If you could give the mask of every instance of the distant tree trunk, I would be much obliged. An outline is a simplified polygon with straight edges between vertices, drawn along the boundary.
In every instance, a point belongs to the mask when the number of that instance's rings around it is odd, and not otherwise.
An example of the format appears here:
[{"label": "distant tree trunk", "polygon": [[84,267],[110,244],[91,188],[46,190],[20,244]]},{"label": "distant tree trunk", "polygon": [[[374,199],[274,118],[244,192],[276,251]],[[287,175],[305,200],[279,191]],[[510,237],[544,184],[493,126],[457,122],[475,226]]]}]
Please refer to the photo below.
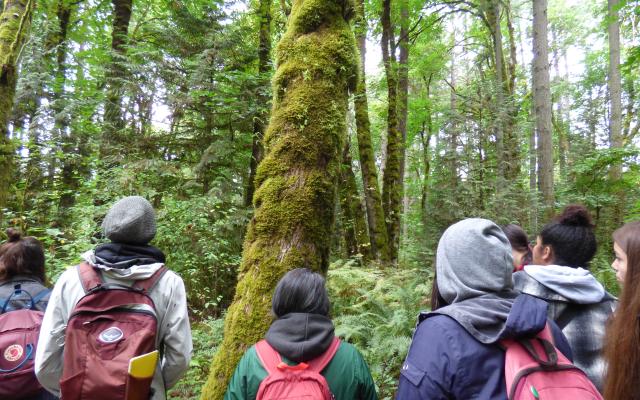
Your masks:
[{"label": "distant tree trunk", "polygon": [[347,253],[350,258],[360,253],[364,260],[368,260],[370,243],[367,233],[367,226],[365,220],[365,213],[363,209],[361,200],[352,166],[352,160],[350,150],[350,144],[348,139],[343,150],[340,182],[339,186],[340,190],[339,196],[342,211],[344,235],[347,248]]},{"label": "distant tree trunk", "polygon": [[[407,135],[408,109],[409,66],[409,23],[408,0],[402,0],[400,3],[400,37],[398,41],[399,48],[398,71],[398,101],[397,105],[398,119],[398,130],[401,141],[398,147],[400,164],[399,167],[399,177],[396,185],[399,199],[404,199],[404,184],[406,157],[405,147]],[[396,220],[392,220],[391,223],[397,225],[397,240],[397,247],[399,252],[402,237],[406,237],[406,235],[400,235],[400,228],[402,224],[401,214],[398,212]],[[403,210],[402,215],[404,215],[408,205],[408,201],[403,201]]]},{"label": "distant tree trunk", "polygon": [[390,260],[393,265],[397,262],[400,227],[400,211],[402,195],[401,190],[402,183],[400,179],[402,156],[402,135],[398,128],[398,81],[397,77],[393,28],[391,22],[391,0],[383,0],[383,7],[381,19],[382,27],[382,36],[381,40],[382,56],[387,83],[388,104],[387,109],[387,136],[386,157],[383,176],[382,203],[386,218]]},{"label": "distant tree trunk", "polygon": [[[259,8],[260,18],[259,28],[258,65],[258,71],[261,81],[260,95],[258,98],[258,104],[267,104],[269,99],[268,96],[268,79],[265,77],[271,68],[270,63],[271,41],[271,14],[272,0],[260,0]],[[264,134],[265,122],[268,117],[268,110],[265,108],[258,111],[254,117],[253,126],[252,153],[250,164],[250,170],[245,197],[245,206],[251,206],[255,187],[254,183],[257,167],[263,156],[264,151],[262,142]]]},{"label": "distant tree trunk", "polygon": [[212,363],[209,378],[203,389],[202,399],[221,399],[238,360],[247,349],[264,335],[271,321],[270,308],[272,293],[279,278],[294,268],[305,267],[324,274],[328,269],[336,193],[346,129],[346,114],[348,107],[348,90],[356,88],[358,69],[355,42],[348,20],[352,10],[345,0],[328,0],[324,1],[294,0],[286,31],[277,48],[277,69],[273,79],[273,108],[264,140],[266,155],[258,167],[254,200],[255,212],[247,230],[235,297],[226,315],[223,341]]},{"label": "distant tree trunk", "polygon": [[501,19],[500,0],[491,0],[487,6],[488,7],[487,18],[492,37],[493,45],[495,69],[495,79],[494,83],[495,91],[495,117],[493,124],[496,140],[497,184],[495,189],[499,192],[504,185],[505,171],[505,152],[503,127],[504,121],[504,110],[505,106],[504,97],[504,87],[503,80],[505,76],[503,62],[504,58],[503,51],[503,44],[501,28]]},{"label": "distant tree trunk", "polygon": [[[18,57],[25,41],[31,24],[32,14],[36,3],[32,0],[5,0],[0,18],[0,210],[4,207],[8,198],[9,188],[13,180],[15,157],[15,150],[8,136],[8,124],[13,106],[17,79],[17,67]],[[3,213],[0,211],[0,221]]]},{"label": "distant tree trunk", "polygon": [[548,29],[547,14],[547,0],[533,0],[533,48],[534,54],[533,61],[534,95],[536,126],[538,138],[538,181],[540,190],[542,194],[544,208],[547,219],[553,215],[554,207],[553,156],[551,121],[551,96],[549,80],[548,43],[547,33]]},{"label": "distant tree trunk", "polygon": [[[621,86],[620,63],[620,29],[619,14],[617,9],[619,2],[618,0],[608,0],[608,16],[609,20],[608,29],[609,53],[609,67],[608,86],[611,105],[609,124],[610,149],[619,149],[623,148],[622,123]],[[616,227],[621,225],[623,221],[625,197],[624,191],[619,188],[615,188],[616,200],[613,209],[613,217],[612,226]],[[622,178],[622,169],[620,164],[616,164],[611,166],[609,173],[611,181],[616,183]]]},{"label": "distant tree trunk", "polygon": [[360,163],[363,182],[372,257],[385,264],[389,259],[388,239],[378,180],[374,151],[372,146],[366,87],[365,65],[367,24],[364,15],[364,0],[357,0],[355,6],[355,34],[360,54],[359,72],[358,83],[354,94],[356,128]]},{"label": "distant tree trunk", "polygon": [[507,97],[504,104],[505,108],[504,127],[503,133],[504,151],[506,163],[505,168],[505,178],[509,181],[517,180],[520,175],[521,169],[521,164],[520,141],[516,127],[519,109],[516,105],[515,100],[516,96],[517,58],[517,47],[510,0],[504,1],[507,26],[509,37],[509,61],[506,70],[503,84],[505,88]]},{"label": "distant tree trunk", "polygon": [[100,152],[102,156],[113,156],[117,154],[118,149],[125,139],[121,131],[125,127],[125,123],[122,113],[121,105],[124,88],[122,82],[126,75],[126,48],[128,40],[128,29],[131,16],[132,6],[133,0],[112,0],[113,8],[112,40],[111,47],[111,60],[106,73],[106,93],[104,119],[104,130]]}]

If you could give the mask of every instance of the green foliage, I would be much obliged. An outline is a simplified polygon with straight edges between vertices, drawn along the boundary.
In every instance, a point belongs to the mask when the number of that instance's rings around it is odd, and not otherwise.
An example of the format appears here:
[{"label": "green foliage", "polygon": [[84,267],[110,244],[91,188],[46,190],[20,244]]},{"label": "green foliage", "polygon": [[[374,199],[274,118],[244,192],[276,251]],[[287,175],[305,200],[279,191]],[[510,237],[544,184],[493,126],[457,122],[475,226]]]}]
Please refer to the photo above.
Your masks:
[{"label": "green foliage", "polygon": [[419,311],[428,307],[427,301],[430,291],[431,272],[426,269],[380,269],[368,267],[359,267],[352,261],[336,261],[331,265],[327,279],[332,306],[333,321],[336,327],[336,334],[353,344],[363,353],[377,386],[380,400],[394,398],[401,366],[407,353]]}]

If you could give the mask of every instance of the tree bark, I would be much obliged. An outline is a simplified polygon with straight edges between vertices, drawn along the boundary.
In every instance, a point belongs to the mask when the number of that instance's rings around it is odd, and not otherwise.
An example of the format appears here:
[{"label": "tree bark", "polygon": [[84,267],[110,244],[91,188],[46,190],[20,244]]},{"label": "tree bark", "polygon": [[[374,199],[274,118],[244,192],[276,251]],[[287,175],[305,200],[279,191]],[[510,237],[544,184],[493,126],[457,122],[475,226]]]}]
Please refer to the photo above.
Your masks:
[{"label": "tree bark", "polygon": [[369,258],[369,252],[370,242],[367,233],[367,226],[365,220],[365,213],[363,209],[361,200],[352,166],[352,160],[350,150],[350,144],[348,139],[343,149],[340,183],[340,200],[341,204],[344,235],[347,249],[347,256],[352,257],[360,254],[366,262]]},{"label": "tree bark", "polygon": [[[17,80],[17,64],[19,55],[27,37],[35,4],[34,0],[5,0],[0,17],[0,210],[6,205],[8,198],[9,188],[13,180],[15,161],[15,149],[8,136],[8,124],[13,106]],[[0,222],[2,219],[2,212],[0,211]]]},{"label": "tree bark", "polygon": [[496,172],[497,179],[496,190],[498,192],[504,187],[505,169],[505,152],[503,127],[504,121],[504,107],[505,109],[504,98],[505,98],[503,80],[505,76],[503,62],[504,58],[503,51],[503,44],[501,26],[501,19],[500,0],[491,0],[486,6],[488,7],[487,18],[489,25],[489,29],[492,35],[495,73],[494,87],[495,93],[495,117],[493,124],[496,140],[496,161],[497,165]]},{"label": "tree bark", "polygon": [[100,152],[102,157],[114,156],[120,153],[119,148],[121,144],[125,141],[122,131],[125,125],[122,113],[121,105],[124,89],[122,81],[126,76],[126,48],[128,40],[128,29],[131,16],[132,6],[133,0],[112,0],[113,8],[112,40],[111,47],[111,60],[106,75],[107,89],[106,93],[104,119],[104,130]]},{"label": "tree bark", "polygon": [[400,228],[400,210],[402,196],[400,188],[402,184],[400,178],[402,158],[402,135],[398,128],[398,81],[396,67],[394,36],[391,21],[391,0],[383,0],[383,7],[381,19],[382,27],[382,35],[381,44],[383,61],[387,83],[388,104],[387,111],[387,136],[386,157],[383,176],[382,203],[387,222],[387,230],[390,262],[393,264],[397,263]]},{"label": "tree bark", "polygon": [[254,200],[255,212],[247,230],[235,297],[226,315],[223,341],[213,361],[209,377],[203,389],[202,399],[221,399],[235,367],[245,350],[264,335],[272,319],[270,314],[271,296],[278,281],[286,272],[299,267],[306,267],[323,274],[328,270],[337,182],[346,130],[346,115],[348,107],[348,90],[356,88],[358,68],[355,41],[349,25],[350,6],[343,0],[312,1],[308,0],[294,0],[286,31],[277,48],[277,69],[273,79],[273,109],[264,139],[265,156],[258,167]]},{"label": "tree bark", "polygon": [[[398,121],[398,129],[400,138],[400,142],[397,151],[400,153],[398,157],[400,161],[398,182],[395,184],[399,199],[405,199],[404,188],[404,183],[406,159],[406,152],[405,147],[407,135],[408,107],[409,65],[409,23],[408,0],[401,0],[400,5],[400,37],[398,41],[399,48],[398,71],[398,101],[397,105]],[[407,202],[403,201],[402,215],[398,212],[395,220],[391,221],[397,228],[397,243],[398,253],[401,243],[401,239],[407,235],[400,235],[400,228],[403,224],[401,216],[404,215],[407,208]],[[402,231],[407,231],[403,227]]]},{"label": "tree bark", "polygon": [[[271,23],[272,17],[271,12],[272,0],[260,0],[259,6],[260,20],[259,26],[258,67],[258,71],[261,81],[261,91],[258,100],[258,104],[267,104],[269,99],[268,96],[268,81],[266,76],[271,70],[270,62],[271,42]],[[262,107],[254,117],[253,126],[252,153],[250,164],[250,171],[245,196],[245,206],[251,206],[255,189],[254,182],[258,164],[262,159],[264,150],[262,142],[264,134],[265,122],[268,118],[268,110]]]},{"label": "tree bark", "polygon": [[[609,20],[608,29],[609,55],[609,66],[608,87],[611,106],[609,122],[609,136],[611,149],[619,149],[623,148],[622,125],[621,83],[620,66],[620,26],[618,8],[619,0],[608,0],[608,16]],[[616,227],[621,225],[623,221],[624,207],[625,200],[624,191],[614,186],[614,190],[616,199],[613,209],[613,215],[612,226]],[[614,185],[622,178],[622,168],[620,162],[611,166],[609,172],[610,178]]]},{"label": "tree bark", "polygon": [[362,175],[372,257],[382,263],[388,262],[389,258],[388,240],[385,221],[380,192],[374,152],[371,139],[370,123],[368,111],[368,103],[366,91],[365,61],[366,55],[366,35],[367,27],[364,12],[364,0],[357,0],[355,6],[355,35],[359,50],[360,56],[358,83],[356,87],[354,99],[356,126],[359,155]]},{"label": "tree bark", "polygon": [[553,155],[551,123],[551,96],[549,80],[548,39],[547,0],[533,0],[533,47],[534,55],[533,59],[534,97],[536,125],[538,140],[538,178],[539,188],[542,194],[545,215],[548,219],[553,215],[555,198],[554,193],[553,168]]}]

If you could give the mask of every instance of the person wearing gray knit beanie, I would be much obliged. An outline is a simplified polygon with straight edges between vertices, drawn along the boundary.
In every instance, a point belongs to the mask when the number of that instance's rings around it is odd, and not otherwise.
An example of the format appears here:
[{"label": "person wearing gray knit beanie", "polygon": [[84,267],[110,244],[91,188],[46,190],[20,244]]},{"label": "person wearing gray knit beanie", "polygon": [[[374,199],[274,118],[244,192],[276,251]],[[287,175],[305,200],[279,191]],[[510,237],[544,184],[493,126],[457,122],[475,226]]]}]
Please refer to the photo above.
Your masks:
[{"label": "person wearing gray knit beanie", "polygon": [[140,245],[146,245],[155,237],[156,231],[156,221],[154,209],[150,203],[144,198],[140,196],[131,196],[120,199],[109,210],[102,224],[102,228],[105,236],[113,242]]}]

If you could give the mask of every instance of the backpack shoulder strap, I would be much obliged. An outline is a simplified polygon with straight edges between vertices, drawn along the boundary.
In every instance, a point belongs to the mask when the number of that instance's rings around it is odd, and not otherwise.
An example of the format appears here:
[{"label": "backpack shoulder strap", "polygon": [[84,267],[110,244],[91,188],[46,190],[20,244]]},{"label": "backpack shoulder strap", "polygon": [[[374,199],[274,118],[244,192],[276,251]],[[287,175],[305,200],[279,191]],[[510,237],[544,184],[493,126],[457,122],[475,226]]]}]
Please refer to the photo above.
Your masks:
[{"label": "backpack shoulder strap", "polygon": [[33,303],[34,305],[38,303],[39,302],[51,292],[51,290],[47,288],[46,288],[42,290],[37,294],[37,295],[33,297]]},{"label": "backpack shoulder strap", "polygon": [[323,354],[308,362],[310,367],[309,369],[318,373],[320,373],[329,363],[332,359],[336,353],[341,344],[339,337],[334,337],[333,341],[327,350]]},{"label": "backpack shoulder strap", "polygon": [[140,289],[146,293],[149,293],[155,286],[168,270],[163,264],[159,269],[154,272],[149,278],[142,280],[136,281],[133,286],[138,289]]},{"label": "backpack shoulder strap", "polygon": [[256,343],[255,347],[256,353],[260,361],[267,372],[270,375],[274,373],[279,369],[277,367],[282,361],[279,353],[264,339]]},{"label": "backpack shoulder strap", "polygon": [[100,285],[104,282],[101,275],[93,266],[86,262],[80,263],[77,267],[79,278],[85,293],[89,292],[92,289]]}]

